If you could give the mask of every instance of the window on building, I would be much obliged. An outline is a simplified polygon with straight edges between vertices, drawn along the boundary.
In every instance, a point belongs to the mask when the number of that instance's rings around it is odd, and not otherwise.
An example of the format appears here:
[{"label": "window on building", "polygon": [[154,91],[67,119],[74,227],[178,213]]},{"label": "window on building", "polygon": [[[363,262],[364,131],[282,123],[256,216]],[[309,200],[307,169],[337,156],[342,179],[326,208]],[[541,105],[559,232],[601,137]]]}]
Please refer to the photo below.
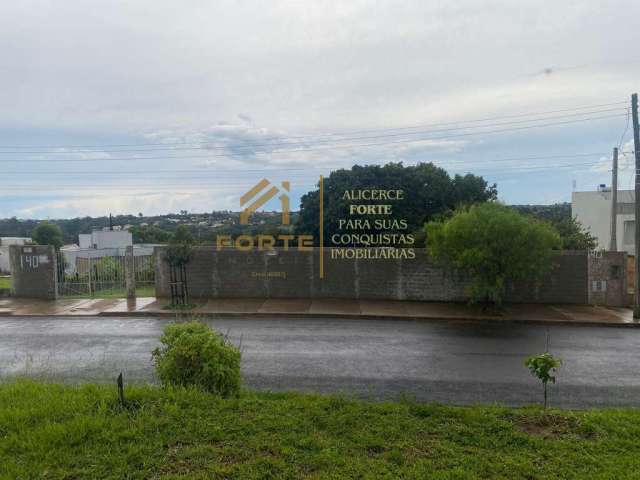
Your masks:
[{"label": "window on building", "polygon": [[625,245],[633,245],[635,236],[635,221],[624,221],[624,228],[623,239]]},{"label": "window on building", "polygon": [[607,281],[605,280],[595,280],[591,282],[593,283],[591,288],[592,292],[606,292],[607,288]]},{"label": "window on building", "polygon": [[619,265],[611,265],[610,268],[610,278],[613,279],[620,279],[621,275],[621,266]]}]

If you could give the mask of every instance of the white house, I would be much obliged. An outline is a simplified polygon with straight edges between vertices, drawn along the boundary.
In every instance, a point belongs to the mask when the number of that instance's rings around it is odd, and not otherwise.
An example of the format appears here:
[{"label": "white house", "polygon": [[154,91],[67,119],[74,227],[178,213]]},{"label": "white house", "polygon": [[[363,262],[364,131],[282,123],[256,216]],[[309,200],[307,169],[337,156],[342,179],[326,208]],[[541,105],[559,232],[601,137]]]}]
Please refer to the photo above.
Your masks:
[{"label": "white house", "polygon": [[146,256],[151,256],[154,250],[155,244],[139,244],[133,245],[132,233],[124,230],[95,230],[89,234],[78,234],[78,245],[65,245],[60,250],[64,256],[65,264],[64,270],[66,274],[74,274],[78,272],[82,273],[90,259],[106,257],[123,257],[126,251],[126,247],[133,246],[133,254],[135,257]]},{"label": "white house", "polygon": [[133,245],[133,241],[132,234],[125,230],[95,230],[89,234],[79,234],[78,237],[79,242],[78,246],[82,249],[94,249],[117,248],[124,248]]},{"label": "white house", "polygon": [[[572,197],[572,215],[598,239],[598,249],[610,250],[611,236],[612,194],[611,188],[601,185],[597,191],[573,192]],[[635,192],[631,190],[617,190],[616,238],[617,251],[625,251],[630,254],[635,254],[634,240],[635,236]]]},{"label": "white house", "polygon": [[24,244],[32,241],[32,239],[28,237],[0,237],[0,273],[10,273],[10,267],[9,246],[12,245],[24,245]]}]

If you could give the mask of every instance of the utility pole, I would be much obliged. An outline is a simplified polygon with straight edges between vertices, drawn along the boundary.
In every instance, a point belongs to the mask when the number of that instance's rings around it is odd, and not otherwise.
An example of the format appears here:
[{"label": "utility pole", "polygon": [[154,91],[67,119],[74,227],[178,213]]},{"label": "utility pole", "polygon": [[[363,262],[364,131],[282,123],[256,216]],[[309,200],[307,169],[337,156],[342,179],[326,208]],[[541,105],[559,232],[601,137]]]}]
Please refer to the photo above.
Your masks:
[{"label": "utility pole", "polygon": [[617,147],[613,149],[613,157],[612,180],[611,190],[612,194],[611,217],[611,225],[610,244],[609,251],[617,251],[617,188],[618,166],[618,149]]},{"label": "utility pole", "polygon": [[634,318],[640,318],[640,128],[638,118],[638,98],[637,93],[633,93],[631,98],[632,102],[632,114],[634,143],[635,165],[635,237],[634,241],[635,249],[635,266],[634,307]]}]

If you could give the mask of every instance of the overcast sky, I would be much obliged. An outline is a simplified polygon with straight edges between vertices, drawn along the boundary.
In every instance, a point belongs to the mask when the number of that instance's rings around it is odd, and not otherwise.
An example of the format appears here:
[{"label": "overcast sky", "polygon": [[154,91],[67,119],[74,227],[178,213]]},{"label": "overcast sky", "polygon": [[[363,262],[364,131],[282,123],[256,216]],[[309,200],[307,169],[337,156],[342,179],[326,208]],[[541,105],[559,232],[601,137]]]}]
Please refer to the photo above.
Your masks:
[{"label": "overcast sky", "polygon": [[[150,1],[18,1],[0,4],[0,217],[49,218],[116,213],[239,210],[239,197],[263,176],[274,182],[292,181],[292,204],[333,168],[358,164],[431,161],[453,173],[477,173],[498,184],[499,197],[507,203],[551,203],[570,200],[572,189],[587,190],[610,181],[610,151],[620,143],[624,152],[631,152],[631,127],[627,128],[629,95],[640,89],[640,2],[636,1],[387,1]],[[623,156],[620,189],[629,187],[631,155]]]}]

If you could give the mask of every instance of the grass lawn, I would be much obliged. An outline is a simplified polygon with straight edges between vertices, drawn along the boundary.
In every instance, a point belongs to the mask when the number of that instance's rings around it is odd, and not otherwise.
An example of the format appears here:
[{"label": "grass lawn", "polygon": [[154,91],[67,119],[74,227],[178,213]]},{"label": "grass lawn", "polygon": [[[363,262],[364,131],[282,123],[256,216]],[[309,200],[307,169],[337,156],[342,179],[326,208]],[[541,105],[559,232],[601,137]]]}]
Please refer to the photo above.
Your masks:
[{"label": "grass lawn", "polygon": [[[126,298],[126,290],[122,287],[117,289],[112,289],[98,290],[91,295],[87,294],[77,294],[79,295],[66,294],[63,298],[75,299],[86,298],[99,298],[103,299],[114,298]],[[136,288],[136,297],[155,297],[155,286],[143,286]]]},{"label": "grass lawn", "polygon": [[12,284],[11,277],[0,277],[0,289],[10,289]]},{"label": "grass lawn", "polygon": [[514,409],[495,407],[449,407],[409,402],[375,403],[328,396],[243,393],[239,399],[224,400],[195,390],[165,390],[151,386],[127,387],[128,404],[124,409],[117,405],[115,387],[90,385],[77,387],[19,381],[0,384],[0,478],[116,478],[293,478],[325,478],[510,479],[637,479],[640,475],[640,411],[634,409],[575,412],[556,411],[544,418],[538,408]]}]

